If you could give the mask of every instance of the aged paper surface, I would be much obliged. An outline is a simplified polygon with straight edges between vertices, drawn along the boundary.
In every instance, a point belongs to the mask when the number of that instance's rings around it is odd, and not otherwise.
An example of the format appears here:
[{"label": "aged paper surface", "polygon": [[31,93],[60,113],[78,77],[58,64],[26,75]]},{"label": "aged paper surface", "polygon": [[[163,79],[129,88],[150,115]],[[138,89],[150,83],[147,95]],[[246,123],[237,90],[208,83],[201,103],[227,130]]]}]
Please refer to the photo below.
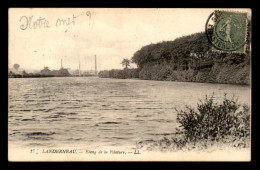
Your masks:
[{"label": "aged paper surface", "polygon": [[103,8],[52,8],[48,9],[34,8],[9,8],[8,41],[8,161],[251,161],[251,142],[250,138],[251,112],[251,9],[173,9],[169,8],[159,9],[127,8],[123,9]]}]

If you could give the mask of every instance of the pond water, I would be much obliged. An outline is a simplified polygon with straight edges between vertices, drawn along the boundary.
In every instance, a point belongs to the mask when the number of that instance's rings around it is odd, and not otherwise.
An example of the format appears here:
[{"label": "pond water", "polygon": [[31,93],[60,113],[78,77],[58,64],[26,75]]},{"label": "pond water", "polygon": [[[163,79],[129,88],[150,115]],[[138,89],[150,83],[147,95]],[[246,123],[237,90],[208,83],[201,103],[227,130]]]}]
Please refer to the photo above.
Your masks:
[{"label": "pond water", "polygon": [[181,82],[154,81],[126,79],[105,79],[94,77],[53,77],[51,78],[33,78],[15,79],[9,78],[8,83],[9,88],[8,97],[8,136],[9,144],[21,147],[53,147],[76,146],[97,148],[103,146],[135,148],[136,142],[143,140],[154,140],[169,136],[173,134],[178,126],[176,119],[177,113],[174,108],[184,109],[185,105],[196,107],[199,99],[205,100],[205,95],[210,95],[214,94],[216,100],[221,102],[226,92],[228,97],[237,96],[241,104],[245,103],[250,104],[251,94],[251,86]]}]

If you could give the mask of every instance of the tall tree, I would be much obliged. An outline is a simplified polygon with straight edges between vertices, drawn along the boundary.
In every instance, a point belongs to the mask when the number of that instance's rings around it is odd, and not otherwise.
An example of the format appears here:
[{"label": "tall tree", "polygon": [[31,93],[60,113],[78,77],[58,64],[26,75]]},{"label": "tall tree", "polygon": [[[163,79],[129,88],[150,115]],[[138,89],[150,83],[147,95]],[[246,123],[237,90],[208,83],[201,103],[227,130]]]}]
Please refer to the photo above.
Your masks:
[{"label": "tall tree", "polygon": [[130,67],[130,60],[125,58],[126,59],[122,59],[124,60],[120,63],[124,66],[126,67],[124,68],[128,68],[129,65]]}]

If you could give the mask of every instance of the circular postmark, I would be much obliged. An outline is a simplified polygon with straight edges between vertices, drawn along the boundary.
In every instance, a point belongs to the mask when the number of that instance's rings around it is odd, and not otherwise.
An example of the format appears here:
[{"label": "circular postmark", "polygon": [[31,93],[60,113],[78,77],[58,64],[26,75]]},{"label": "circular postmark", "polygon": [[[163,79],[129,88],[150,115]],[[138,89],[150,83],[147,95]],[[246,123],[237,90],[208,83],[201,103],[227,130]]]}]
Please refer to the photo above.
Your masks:
[{"label": "circular postmark", "polygon": [[206,23],[205,30],[206,35],[209,42],[212,46],[213,47],[213,51],[224,51],[229,52],[227,51],[233,52],[231,51],[240,52],[244,52],[246,42],[247,28],[247,17],[246,13],[240,13],[221,11],[213,11],[208,18]]}]

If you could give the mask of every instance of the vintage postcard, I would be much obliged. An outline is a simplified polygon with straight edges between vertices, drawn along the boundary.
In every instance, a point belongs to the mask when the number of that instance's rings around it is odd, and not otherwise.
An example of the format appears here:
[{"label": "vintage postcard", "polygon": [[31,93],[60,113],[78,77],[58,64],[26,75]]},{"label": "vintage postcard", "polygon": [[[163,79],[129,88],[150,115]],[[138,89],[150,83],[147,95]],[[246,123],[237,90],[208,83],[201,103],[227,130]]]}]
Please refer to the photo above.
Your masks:
[{"label": "vintage postcard", "polygon": [[30,161],[251,161],[251,9],[176,8],[14,8],[9,8],[8,27],[8,161]]}]

